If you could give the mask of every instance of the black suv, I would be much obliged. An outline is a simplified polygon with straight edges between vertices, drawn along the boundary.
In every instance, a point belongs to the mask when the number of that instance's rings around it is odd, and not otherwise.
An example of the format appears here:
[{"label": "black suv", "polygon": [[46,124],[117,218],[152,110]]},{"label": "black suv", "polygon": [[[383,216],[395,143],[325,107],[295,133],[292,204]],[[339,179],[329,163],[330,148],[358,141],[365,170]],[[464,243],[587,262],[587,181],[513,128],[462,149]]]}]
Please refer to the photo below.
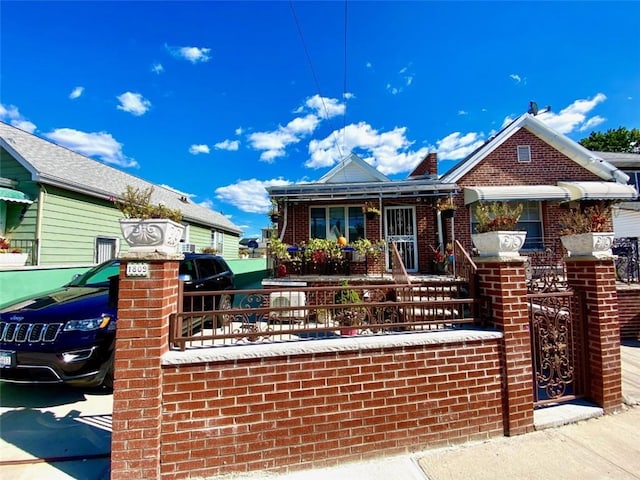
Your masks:
[{"label": "black suv", "polygon": [[[64,383],[77,386],[90,387],[103,386],[111,389],[113,380],[113,358],[117,317],[117,297],[120,260],[110,260],[91,269],[60,289],[36,296],[7,307],[0,311],[0,380],[18,383]],[[187,253],[179,268],[180,277],[185,281],[185,292],[234,290],[234,275],[223,258],[215,255]],[[215,296],[216,301],[233,302],[231,298],[223,300],[224,296]]]}]

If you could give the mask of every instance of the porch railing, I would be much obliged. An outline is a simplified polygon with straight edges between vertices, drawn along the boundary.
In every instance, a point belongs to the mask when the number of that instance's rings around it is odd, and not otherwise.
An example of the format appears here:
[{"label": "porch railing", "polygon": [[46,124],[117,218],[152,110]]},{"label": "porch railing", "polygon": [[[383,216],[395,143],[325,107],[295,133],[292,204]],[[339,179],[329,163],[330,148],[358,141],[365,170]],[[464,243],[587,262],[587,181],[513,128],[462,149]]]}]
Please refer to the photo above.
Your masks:
[{"label": "porch railing", "polygon": [[410,284],[411,282],[403,261],[395,242],[389,242],[389,247],[391,250],[391,266],[392,278],[395,283],[400,284]]},{"label": "porch railing", "polygon": [[478,322],[477,300],[462,296],[464,282],[453,280],[416,284],[358,285],[245,290],[209,292],[184,292],[182,282],[180,286],[181,310],[170,317],[170,347],[179,350],[239,344],[328,339],[356,335],[377,335],[407,333],[457,328],[461,326]]}]

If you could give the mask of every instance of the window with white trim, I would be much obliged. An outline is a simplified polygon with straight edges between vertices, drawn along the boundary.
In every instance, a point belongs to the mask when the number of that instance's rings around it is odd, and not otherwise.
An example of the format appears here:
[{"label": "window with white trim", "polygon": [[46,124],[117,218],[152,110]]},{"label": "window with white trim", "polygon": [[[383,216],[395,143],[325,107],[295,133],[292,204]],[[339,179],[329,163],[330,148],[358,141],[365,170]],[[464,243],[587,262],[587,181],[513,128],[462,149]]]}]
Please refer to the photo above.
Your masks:
[{"label": "window with white trim", "polygon": [[[543,237],[543,230],[541,204],[539,201],[513,201],[507,203],[511,206],[515,206],[518,204],[523,204],[523,211],[517,226],[517,230],[526,231],[527,233],[523,250],[541,250],[544,248]],[[475,215],[475,206],[471,208],[471,232],[475,234],[477,222]]]},{"label": "window with white trim", "polygon": [[517,146],[517,156],[518,162],[531,162],[531,153],[530,146],[527,145],[523,146],[519,146],[521,145]]},{"label": "window with white trim", "polygon": [[215,230],[211,230],[211,247],[215,249],[219,255],[223,253],[223,233],[219,231]]},{"label": "window with white trim", "polygon": [[117,251],[118,241],[116,238],[102,237],[98,236],[100,237],[96,237],[95,246],[95,250],[96,254],[95,261],[97,263],[101,263],[115,258]]},{"label": "window with white trim", "polygon": [[349,243],[365,237],[364,222],[364,214],[361,206],[330,206],[328,207],[310,207],[310,238],[325,239],[330,239],[334,240],[340,237],[345,237]]}]

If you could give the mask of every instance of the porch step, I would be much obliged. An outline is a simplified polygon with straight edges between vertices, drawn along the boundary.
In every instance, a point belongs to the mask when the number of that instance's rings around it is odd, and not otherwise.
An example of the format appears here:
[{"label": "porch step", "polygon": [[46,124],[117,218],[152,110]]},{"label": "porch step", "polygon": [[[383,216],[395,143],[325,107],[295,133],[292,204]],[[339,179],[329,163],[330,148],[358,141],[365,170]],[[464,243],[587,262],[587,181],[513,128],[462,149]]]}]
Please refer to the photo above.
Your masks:
[{"label": "porch step", "polygon": [[556,427],[569,424],[588,419],[602,416],[604,413],[603,409],[592,403],[582,400],[575,400],[575,401],[560,403],[534,409],[534,426],[536,430]]}]

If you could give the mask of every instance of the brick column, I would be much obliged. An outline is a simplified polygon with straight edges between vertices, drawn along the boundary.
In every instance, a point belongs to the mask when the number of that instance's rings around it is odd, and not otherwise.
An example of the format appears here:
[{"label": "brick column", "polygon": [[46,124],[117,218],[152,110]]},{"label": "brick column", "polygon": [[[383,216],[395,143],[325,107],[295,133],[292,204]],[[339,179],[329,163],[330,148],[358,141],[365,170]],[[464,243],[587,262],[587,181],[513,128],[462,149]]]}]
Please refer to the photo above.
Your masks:
[{"label": "brick column", "polygon": [[503,332],[503,347],[501,352],[504,376],[503,381],[503,412],[505,435],[511,436],[529,432],[534,429],[533,410],[533,373],[528,311],[525,266],[526,257],[501,258],[491,257],[474,259],[478,266],[478,285],[480,297],[490,300],[490,319],[497,329]]},{"label": "brick column", "polygon": [[582,257],[565,257],[568,284],[577,292],[581,292],[585,301],[583,311],[585,316],[584,323],[586,331],[587,351],[586,353],[588,396],[608,413],[621,407],[622,401],[620,342],[620,332],[614,262],[612,258],[600,258],[586,256]]},{"label": "brick column", "polygon": [[[178,296],[178,276],[179,260],[184,257],[178,254],[168,255],[153,253],[149,254],[129,254],[121,259],[115,357],[115,376],[113,402],[112,431],[111,480],[153,479],[160,478],[160,449],[162,393],[161,357],[168,349],[169,315],[176,311]],[[127,264],[132,262],[146,264],[150,268],[148,277],[126,276]]]}]

